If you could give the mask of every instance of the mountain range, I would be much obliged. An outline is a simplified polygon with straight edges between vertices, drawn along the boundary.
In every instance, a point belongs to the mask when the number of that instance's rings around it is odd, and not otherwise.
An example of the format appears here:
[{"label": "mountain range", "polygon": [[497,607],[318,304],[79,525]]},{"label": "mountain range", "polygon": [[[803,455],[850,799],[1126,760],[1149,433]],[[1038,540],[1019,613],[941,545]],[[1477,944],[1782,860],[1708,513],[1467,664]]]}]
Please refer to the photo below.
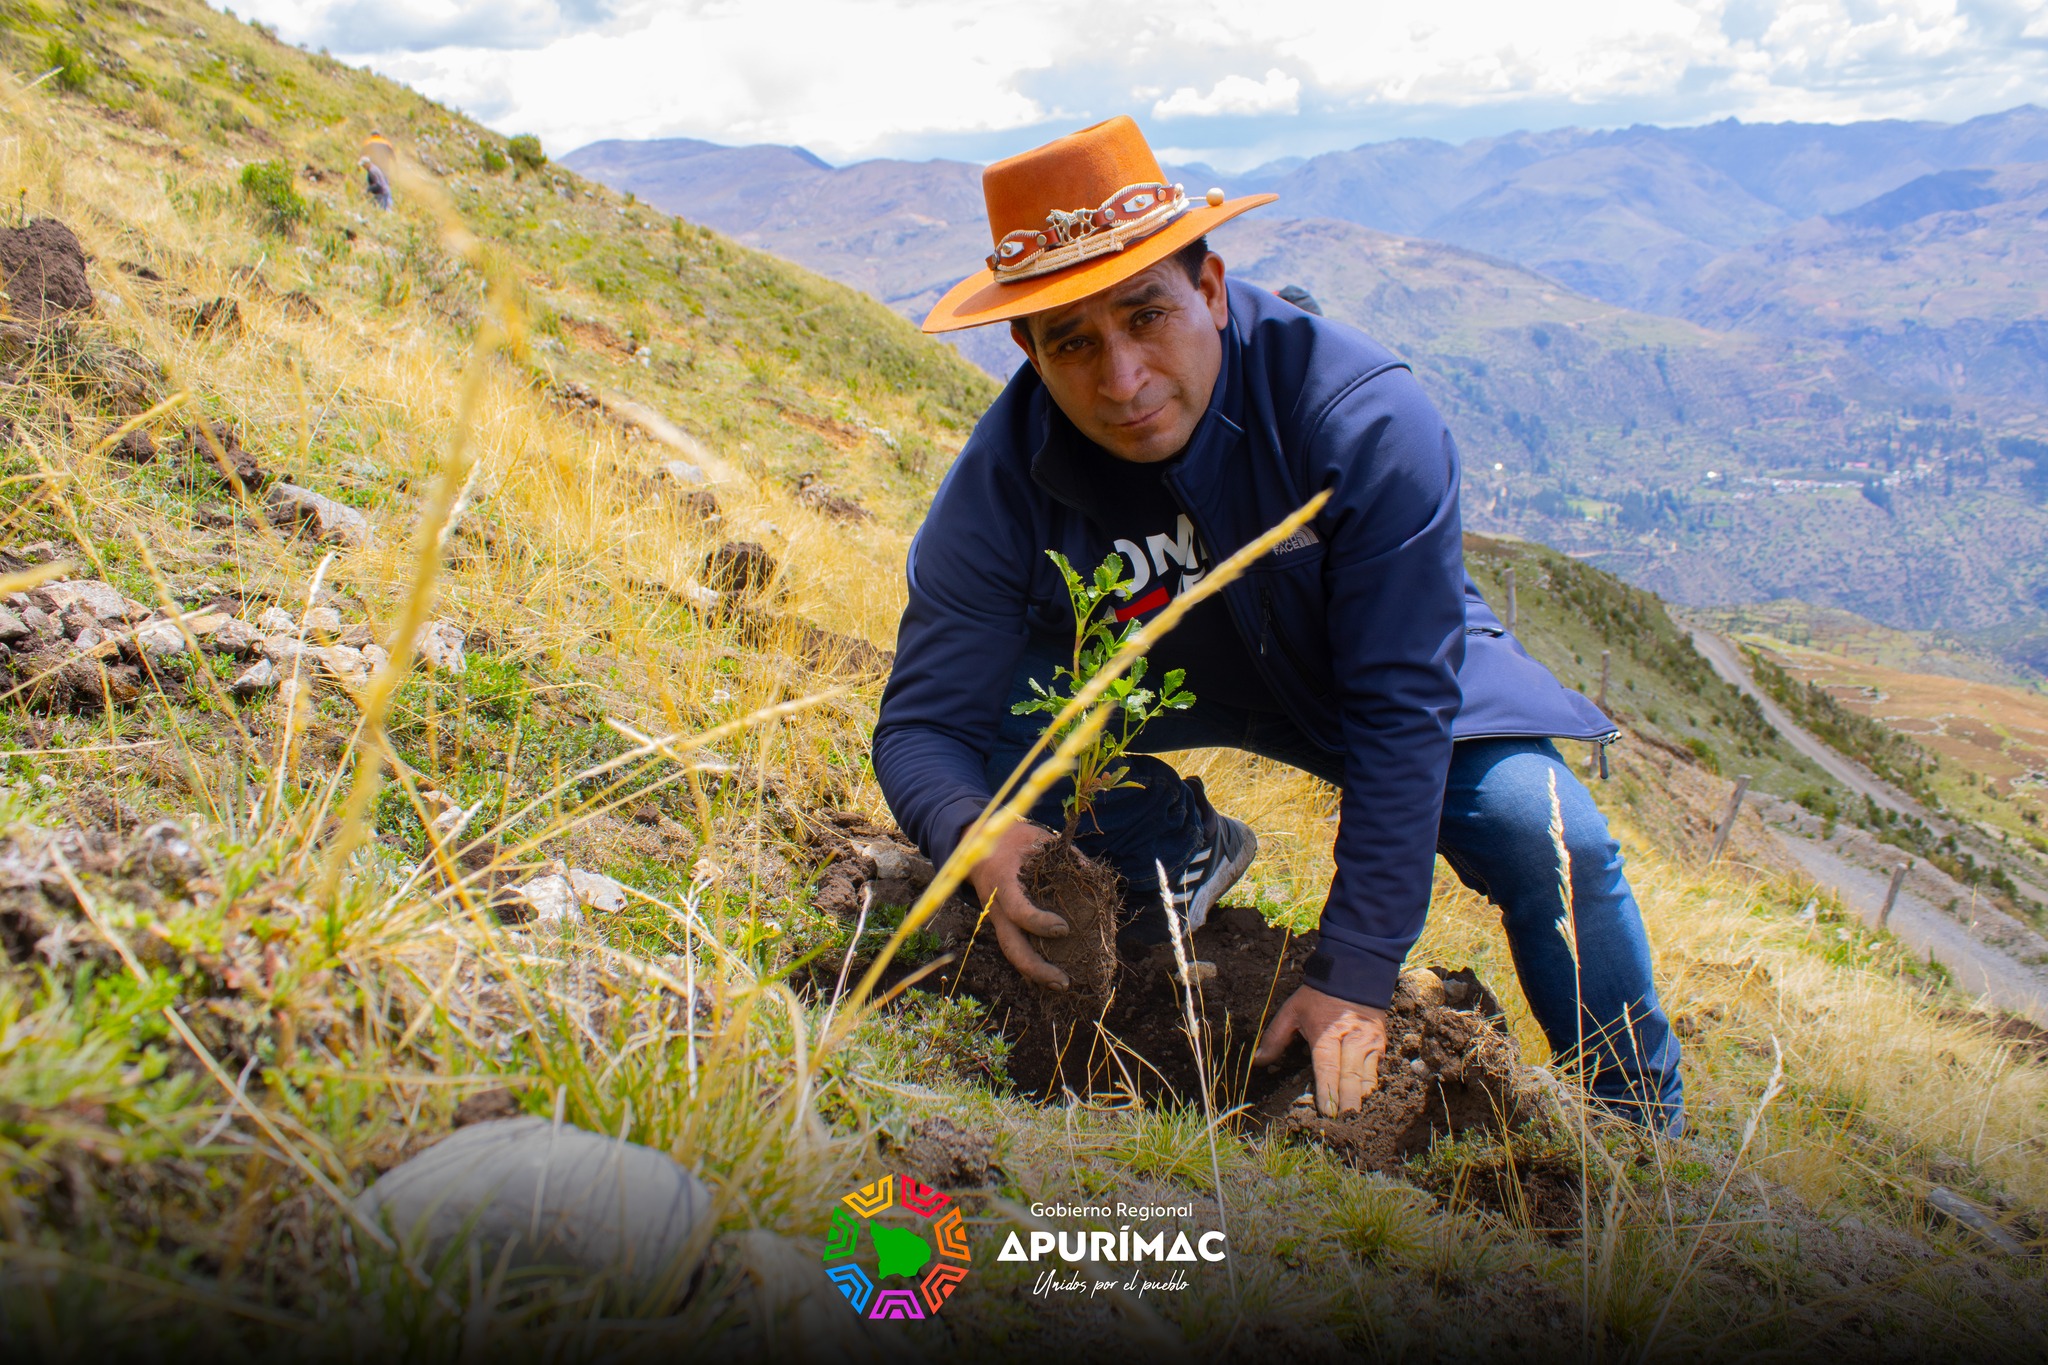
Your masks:
[{"label": "mountain range", "polygon": [[[1405,138],[1224,175],[1200,164],[1168,168],[1190,187],[1278,193],[1279,203],[1219,230],[1213,241],[1236,275],[1267,287],[1304,284],[1334,316],[1366,329],[1408,358],[1450,421],[1466,456],[1466,517],[1475,528],[1542,538],[1680,601],[1702,605],[1796,597],[1991,648],[2016,665],[2048,668],[2048,661],[2048,175],[2048,110],[2025,106],[1962,123],[1745,124],[1518,133],[1459,144]],[[963,162],[874,160],[836,168],[798,148],[665,140],[597,143],[562,158],[574,170],[861,288],[907,316],[918,317],[988,250],[978,167]],[[1000,376],[1019,360],[1003,328],[958,337],[968,357]]]}]

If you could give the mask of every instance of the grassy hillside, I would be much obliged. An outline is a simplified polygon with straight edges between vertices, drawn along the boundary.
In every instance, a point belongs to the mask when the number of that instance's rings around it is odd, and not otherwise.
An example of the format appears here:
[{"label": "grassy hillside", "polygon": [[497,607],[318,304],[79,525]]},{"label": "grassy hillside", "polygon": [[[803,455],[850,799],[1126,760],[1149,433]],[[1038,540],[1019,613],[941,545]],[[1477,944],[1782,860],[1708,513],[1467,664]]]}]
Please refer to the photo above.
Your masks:
[{"label": "grassy hillside", "polygon": [[[543,166],[514,176],[502,134],[182,0],[59,8],[15,0],[0,32],[10,85],[0,201],[77,231],[97,305],[35,326],[7,319],[0,543],[10,612],[50,600],[49,574],[105,581],[128,601],[9,646],[0,719],[0,1337],[32,1357],[807,1357],[851,1323],[815,1273],[834,1201],[942,1136],[964,1152],[952,1184],[974,1216],[975,1276],[946,1309],[946,1331],[981,1354],[1100,1353],[1125,1340],[1210,1352],[1719,1355],[1883,1344],[2002,1355],[2042,1309],[2039,1277],[1932,1212],[1934,1186],[1960,1191],[2026,1238],[2040,1235],[2048,1071],[1897,948],[1783,874],[1748,824],[1721,866],[1698,861],[1729,770],[1797,775],[1684,651],[1653,600],[1531,546],[1474,545],[1484,582],[1512,562],[1531,644],[1577,685],[1613,649],[1617,708],[1641,732],[1608,794],[1658,951],[1659,986],[1688,1040],[1692,1130],[1682,1141],[1563,1127],[1466,1136],[1385,1177],[1228,1117],[1095,1095],[1040,1108],[1000,1085],[1004,1046],[971,1001],[912,993],[882,1009],[835,999],[837,965],[873,959],[890,905],[861,934],[820,895],[856,831],[887,825],[865,757],[907,536],[990,390],[987,380],[858,294]],[[665,1150],[706,1182],[713,1206],[687,1296],[646,1301],[398,1248],[346,1201],[481,1103]],[[993,1251],[1023,1205],[1088,1196],[1195,1205],[1204,1226],[1227,1214],[1232,1262],[1167,1300],[1050,1304]],[[1304,777],[1228,755],[1194,755],[1222,806],[1256,820],[1268,849],[1249,880],[1270,918],[1310,922],[1327,881],[1330,794]],[[1443,874],[1418,962],[1473,966],[1499,994],[1525,1053],[1545,1057],[1488,906]],[[397,209],[370,210],[350,168],[372,127],[401,148]],[[520,927],[551,872],[608,875],[581,916]],[[233,690],[255,665],[217,645],[266,615],[283,685]],[[361,515],[299,525],[264,512],[283,477]],[[426,626],[467,665],[411,666]]]}]

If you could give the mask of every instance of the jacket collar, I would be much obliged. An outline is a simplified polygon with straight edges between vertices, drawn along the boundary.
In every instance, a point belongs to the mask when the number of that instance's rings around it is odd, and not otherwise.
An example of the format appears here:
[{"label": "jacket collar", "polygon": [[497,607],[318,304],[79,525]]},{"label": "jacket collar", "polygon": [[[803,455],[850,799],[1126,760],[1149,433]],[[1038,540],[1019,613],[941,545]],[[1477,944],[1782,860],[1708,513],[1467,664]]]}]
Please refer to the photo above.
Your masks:
[{"label": "jacket collar", "polygon": [[[1167,462],[1173,473],[1172,483],[1181,489],[1210,487],[1221,464],[1244,435],[1239,416],[1243,409],[1241,337],[1234,311],[1230,322],[1221,333],[1221,363],[1210,403],[1182,452]],[[1116,458],[1083,436],[1053,400],[1040,382],[1040,395],[1046,411],[1046,437],[1030,461],[1033,481],[1063,503],[1100,521],[1100,481],[1094,476],[1101,462]]]}]

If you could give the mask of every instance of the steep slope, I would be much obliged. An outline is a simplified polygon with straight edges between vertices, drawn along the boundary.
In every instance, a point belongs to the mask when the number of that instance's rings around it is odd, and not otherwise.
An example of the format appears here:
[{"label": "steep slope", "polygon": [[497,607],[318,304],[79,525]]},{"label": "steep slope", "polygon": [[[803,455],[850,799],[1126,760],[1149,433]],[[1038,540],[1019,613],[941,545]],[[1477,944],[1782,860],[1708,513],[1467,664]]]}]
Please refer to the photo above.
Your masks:
[{"label": "steep slope", "polygon": [[1714,261],[1685,286],[1678,306],[1685,316],[1711,327],[1834,340],[1904,386],[1938,390],[2037,417],[2048,399],[2048,240],[2040,228],[2048,209],[2048,162],[1928,174],[1841,214],[1815,219]]}]

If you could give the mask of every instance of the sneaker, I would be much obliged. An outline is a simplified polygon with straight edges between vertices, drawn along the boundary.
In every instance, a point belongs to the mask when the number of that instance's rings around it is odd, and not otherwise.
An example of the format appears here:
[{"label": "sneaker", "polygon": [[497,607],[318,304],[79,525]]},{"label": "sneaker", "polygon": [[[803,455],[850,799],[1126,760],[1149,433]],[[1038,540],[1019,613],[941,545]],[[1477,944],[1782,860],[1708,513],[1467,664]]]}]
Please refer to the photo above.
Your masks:
[{"label": "sneaker", "polygon": [[1199,777],[1186,779],[1201,808],[1206,841],[1178,871],[1169,868],[1170,890],[1175,910],[1189,934],[1201,927],[1218,901],[1239,881],[1257,855],[1257,837],[1247,824],[1217,812],[1209,802]]}]

